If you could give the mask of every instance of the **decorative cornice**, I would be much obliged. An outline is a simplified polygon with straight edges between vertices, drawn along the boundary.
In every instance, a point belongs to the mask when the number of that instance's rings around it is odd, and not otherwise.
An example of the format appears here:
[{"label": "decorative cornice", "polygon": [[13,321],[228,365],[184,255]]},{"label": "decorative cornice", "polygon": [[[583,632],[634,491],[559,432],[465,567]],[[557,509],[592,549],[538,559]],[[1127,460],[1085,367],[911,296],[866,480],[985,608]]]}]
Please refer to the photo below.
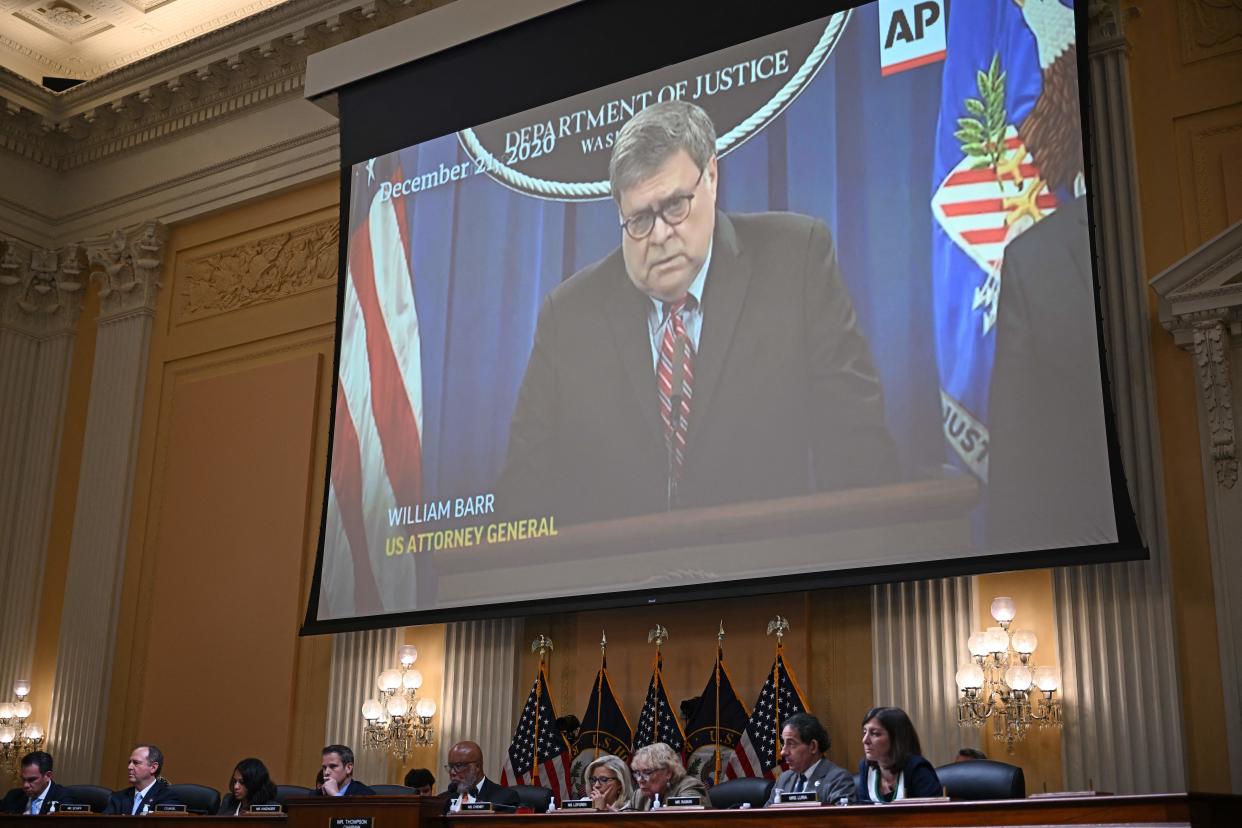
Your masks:
[{"label": "decorative cornice", "polygon": [[0,329],[16,330],[34,338],[47,338],[69,333],[74,329],[81,311],[81,296],[88,273],[87,255],[80,245],[69,245],[58,250],[32,248],[16,241],[0,240]]},{"label": "decorative cornice", "polygon": [[1163,326],[1173,334],[1176,343],[1193,353],[1201,398],[1207,421],[1208,447],[1217,482],[1225,488],[1233,488],[1238,478],[1237,439],[1233,413],[1230,347],[1232,336],[1242,336],[1242,222],[1238,222],[1203,245],[1153,279],[1151,285],[1160,298],[1160,316]]},{"label": "decorative cornice", "polygon": [[307,55],[443,5],[453,0],[292,0],[276,7],[61,93],[53,93],[7,71],[0,71],[0,148],[57,171],[75,169],[113,156],[188,133],[287,98],[302,96]]},{"label": "decorative cornice", "polygon": [[153,313],[160,285],[159,279],[163,258],[163,247],[166,233],[162,224],[149,220],[130,233],[117,229],[105,240],[95,240],[87,244],[92,276],[100,282],[101,321],[140,312]]},{"label": "decorative cornice", "polygon": [[1087,7],[1088,31],[1088,51],[1091,55],[1125,49],[1126,45],[1124,26],[1124,14],[1120,6],[1120,0],[1089,0]]}]

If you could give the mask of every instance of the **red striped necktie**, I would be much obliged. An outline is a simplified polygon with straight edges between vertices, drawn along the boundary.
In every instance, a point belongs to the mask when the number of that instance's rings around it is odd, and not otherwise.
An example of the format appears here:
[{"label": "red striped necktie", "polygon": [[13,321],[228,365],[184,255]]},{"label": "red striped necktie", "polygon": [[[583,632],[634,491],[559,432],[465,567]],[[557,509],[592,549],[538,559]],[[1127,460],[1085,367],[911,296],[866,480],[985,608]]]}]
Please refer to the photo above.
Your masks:
[{"label": "red striped necktie", "polygon": [[666,444],[669,451],[669,476],[670,508],[674,503],[677,483],[680,479],[685,459],[686,437],[693,383],[693,367],[694,347],[687,334],[682,313],[694,307],[695,299],[691,294],[677,301],[665,304],[665,321],[659,356],[657,375],[658,394]]}]

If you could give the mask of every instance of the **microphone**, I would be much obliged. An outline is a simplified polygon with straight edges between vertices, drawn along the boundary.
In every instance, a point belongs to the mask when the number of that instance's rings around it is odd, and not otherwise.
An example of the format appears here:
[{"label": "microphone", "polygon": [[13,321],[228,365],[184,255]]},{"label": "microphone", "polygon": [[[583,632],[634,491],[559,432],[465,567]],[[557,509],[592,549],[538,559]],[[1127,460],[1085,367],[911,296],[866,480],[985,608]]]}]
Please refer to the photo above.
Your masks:
[{"label": "microphone", "polygon": [[447,788],[446,793],[450,795],[456,795],[459,786],[457,781],[453,781],[449,783]]}]

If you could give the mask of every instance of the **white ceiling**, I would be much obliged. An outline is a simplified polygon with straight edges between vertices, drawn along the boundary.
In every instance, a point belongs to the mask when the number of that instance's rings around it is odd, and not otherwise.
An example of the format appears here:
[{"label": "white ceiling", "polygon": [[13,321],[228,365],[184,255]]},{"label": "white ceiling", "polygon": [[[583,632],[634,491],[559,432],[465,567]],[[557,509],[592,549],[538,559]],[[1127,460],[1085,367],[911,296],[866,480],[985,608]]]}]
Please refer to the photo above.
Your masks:
[{"label": "white ceiling", "polygon": [[0,65],[39,84],[45,76],[91,80],[119,68],[281,4],[288,0],[0,0]]}]

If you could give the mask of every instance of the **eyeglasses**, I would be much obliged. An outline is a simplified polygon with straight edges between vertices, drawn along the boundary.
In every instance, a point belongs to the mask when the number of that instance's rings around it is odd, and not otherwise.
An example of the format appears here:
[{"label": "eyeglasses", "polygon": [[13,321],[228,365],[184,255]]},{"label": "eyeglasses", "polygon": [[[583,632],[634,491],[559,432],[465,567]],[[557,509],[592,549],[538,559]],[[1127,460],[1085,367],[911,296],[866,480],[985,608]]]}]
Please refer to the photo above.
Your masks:
[{"label": "eyeglasses", "polygon": [[618,781],[615,777],[594,776],[587,779],[591,786],[604,786]]},{"label": "eyeglasses", "polygon": [[642,782],[667,769],[664,768],[656,768],[658,769],[644,770],[640,770],[636,769],[631,772],[635,780],[635,781]]},{"label": "eyeglasses", "polygon": [[[673,195],[656,207],[643,210],[622,221],[621,225],[629,236],[636,241],[646,238],[654,229],[657,215],[670,227],[678,225],[687,219],[691,211],[694,192]],[[703,177],[705,170],[704,166],[691,189],[696,190]]]},{"label": "eyeglasses", "polygon": [[464,762],[456,762],[448,763],[444,766],[447,771],[454,772],[459,772],[477,763],[477,759],[476,761]]}]

